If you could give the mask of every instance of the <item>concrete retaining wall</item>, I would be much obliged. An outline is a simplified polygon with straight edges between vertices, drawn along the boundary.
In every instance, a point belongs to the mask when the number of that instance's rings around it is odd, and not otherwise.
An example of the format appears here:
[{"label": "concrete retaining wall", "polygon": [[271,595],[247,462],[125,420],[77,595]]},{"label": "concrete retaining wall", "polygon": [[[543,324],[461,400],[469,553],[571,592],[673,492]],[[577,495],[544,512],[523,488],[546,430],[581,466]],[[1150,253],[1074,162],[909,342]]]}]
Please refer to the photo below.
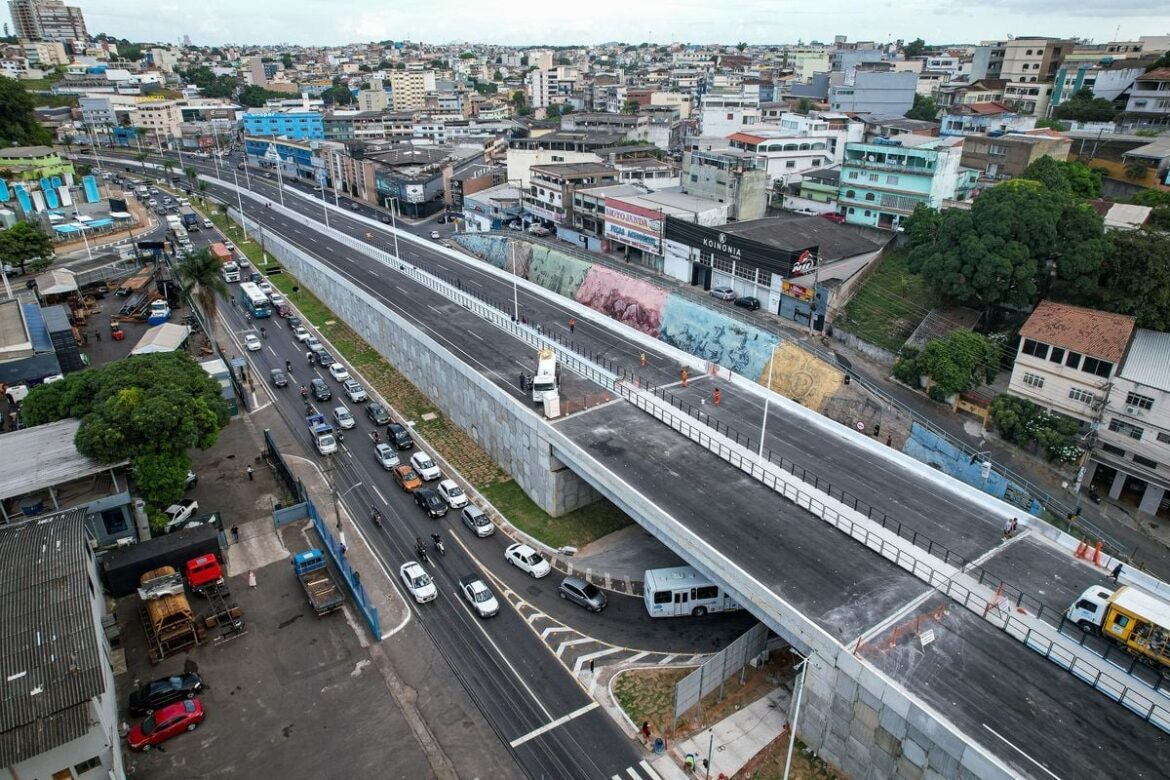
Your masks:
[{"label": "concrete retaining wall", "polygon": [[543,433],[548,428],[539,417],[478,373],[468,372],[464,363],[420,330],[400,318],[367,292],[292,246],[268,234],[265,248],[339,317],[412,382],[515,479],[531,499],[552,516],[558,516],[599,500],[599,494],[553,456]]}]

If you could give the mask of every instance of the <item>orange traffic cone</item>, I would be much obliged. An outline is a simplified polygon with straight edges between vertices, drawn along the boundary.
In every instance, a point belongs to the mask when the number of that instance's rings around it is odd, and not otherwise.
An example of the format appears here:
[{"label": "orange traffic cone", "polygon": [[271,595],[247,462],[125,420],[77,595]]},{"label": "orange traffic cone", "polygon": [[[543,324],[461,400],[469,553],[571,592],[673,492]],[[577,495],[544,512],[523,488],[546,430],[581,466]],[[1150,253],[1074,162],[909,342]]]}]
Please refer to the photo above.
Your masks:
[{"label": "orange traffic cone", "polygon": [[1075,557],[1080,558],[1085,557],[1088,547],[1087,541],[1083,537],[1075,552]]}]

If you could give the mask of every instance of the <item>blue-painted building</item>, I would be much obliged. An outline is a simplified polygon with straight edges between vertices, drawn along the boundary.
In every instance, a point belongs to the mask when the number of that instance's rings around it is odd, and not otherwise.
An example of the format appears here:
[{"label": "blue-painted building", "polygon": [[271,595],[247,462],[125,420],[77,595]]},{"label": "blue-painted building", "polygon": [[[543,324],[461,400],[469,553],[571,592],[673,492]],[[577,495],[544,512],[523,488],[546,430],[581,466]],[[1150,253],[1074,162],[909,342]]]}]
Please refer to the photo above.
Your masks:
[{"label": "blue-painted building", "polygon": [[260,137],[245,135],[244,148],[249,163],[267,168],[280,168],[280,175],[286,178],[296,178],[316,181],[318,179],[317,168],[322,164],[314,157],[312,145],[308,142],[284,138]]},{"label": "blue-painted building", "polygon": [[325,139],[323,116],[320,112],[309,110],[280,110],[278,111],[257,111],[245,113],[243,119],[245,134],[253,136],[274,136],[300,140],[321,140]]}]

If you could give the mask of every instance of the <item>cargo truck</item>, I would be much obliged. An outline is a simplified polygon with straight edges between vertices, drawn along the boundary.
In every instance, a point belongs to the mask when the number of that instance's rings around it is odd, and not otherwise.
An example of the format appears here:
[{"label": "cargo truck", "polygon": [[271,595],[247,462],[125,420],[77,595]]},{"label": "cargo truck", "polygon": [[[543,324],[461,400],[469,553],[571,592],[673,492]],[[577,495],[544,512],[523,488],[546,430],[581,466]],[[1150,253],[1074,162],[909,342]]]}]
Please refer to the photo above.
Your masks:
[{"label": "cargo truck", "polygon": [[1066,612],[1066,618],[1087,632],[1097,633],[1112,640],[1143,660],[1160,667],[1170,667],[1170,605],[1149,594],[1129,586],[1123,586],[1114,591],[1101,586],[1087,588]]},{"label": "cargo truck", "polygon": [[220,261],[221,265],[233,261],[233,256],[231,251],[221,242],[210,243],[209,250],[211,254]]},{"label": "cargo truck", "polygon": [[221,272],[223,280],[229,283],[238,283],[241,279],[241,274],[240,267],[234,262],[227,262],[222,265]]},{"label": "cargo truck", "polygon": [[196,231],[200,229],[200,221],[198,216],[191,207],[185,206],[180,209],[179,213],[183,226],[189,231]]},{"label": "cargo truck", "polygon": [[542,348],[537,355],[537,368],[532,380],[532,403],[541,403],[546,396],[557,396],[559,392],[559,374],[555,352],[552,348]]},{"label": "cargo truck", "polygon": [[319,454],[327,455],[337,452],[337,440],[332,426],[327,423],[321,414],[316,413],[307,416],[306,421],[313,443]]},{"label": "cargo truck", "polygon": [[168,230],[174,231],[178,228],[182,227],[182,222],[178,215],[172,214],[166,216],[166,222]]},{"label": "cargo truck", "polygon": [[292,559],[293,569],[307,595],[309,603],[319,617],[323,615],[341,608],[345,600],[344,595],[337,586],[329,572],[324,554],[318,549],[312,549],[296,554]]}]

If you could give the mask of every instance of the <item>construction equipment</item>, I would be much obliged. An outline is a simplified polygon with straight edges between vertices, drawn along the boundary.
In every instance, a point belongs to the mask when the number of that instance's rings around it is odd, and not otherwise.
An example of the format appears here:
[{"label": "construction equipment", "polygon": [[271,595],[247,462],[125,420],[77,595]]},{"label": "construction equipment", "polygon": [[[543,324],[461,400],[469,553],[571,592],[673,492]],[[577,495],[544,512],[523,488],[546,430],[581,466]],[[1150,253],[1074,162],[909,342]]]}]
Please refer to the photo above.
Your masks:
[{"label": "construction equipment", "polygon": [[165,566],[144,573],[140,579],[139,595],[142,600],[140,612],[148,643],[148,654],[151,662],[156,663],[173,654],[198,644],[203,638],[202,631],[198,626],[184,592],[182,579],[173,567]]}]

